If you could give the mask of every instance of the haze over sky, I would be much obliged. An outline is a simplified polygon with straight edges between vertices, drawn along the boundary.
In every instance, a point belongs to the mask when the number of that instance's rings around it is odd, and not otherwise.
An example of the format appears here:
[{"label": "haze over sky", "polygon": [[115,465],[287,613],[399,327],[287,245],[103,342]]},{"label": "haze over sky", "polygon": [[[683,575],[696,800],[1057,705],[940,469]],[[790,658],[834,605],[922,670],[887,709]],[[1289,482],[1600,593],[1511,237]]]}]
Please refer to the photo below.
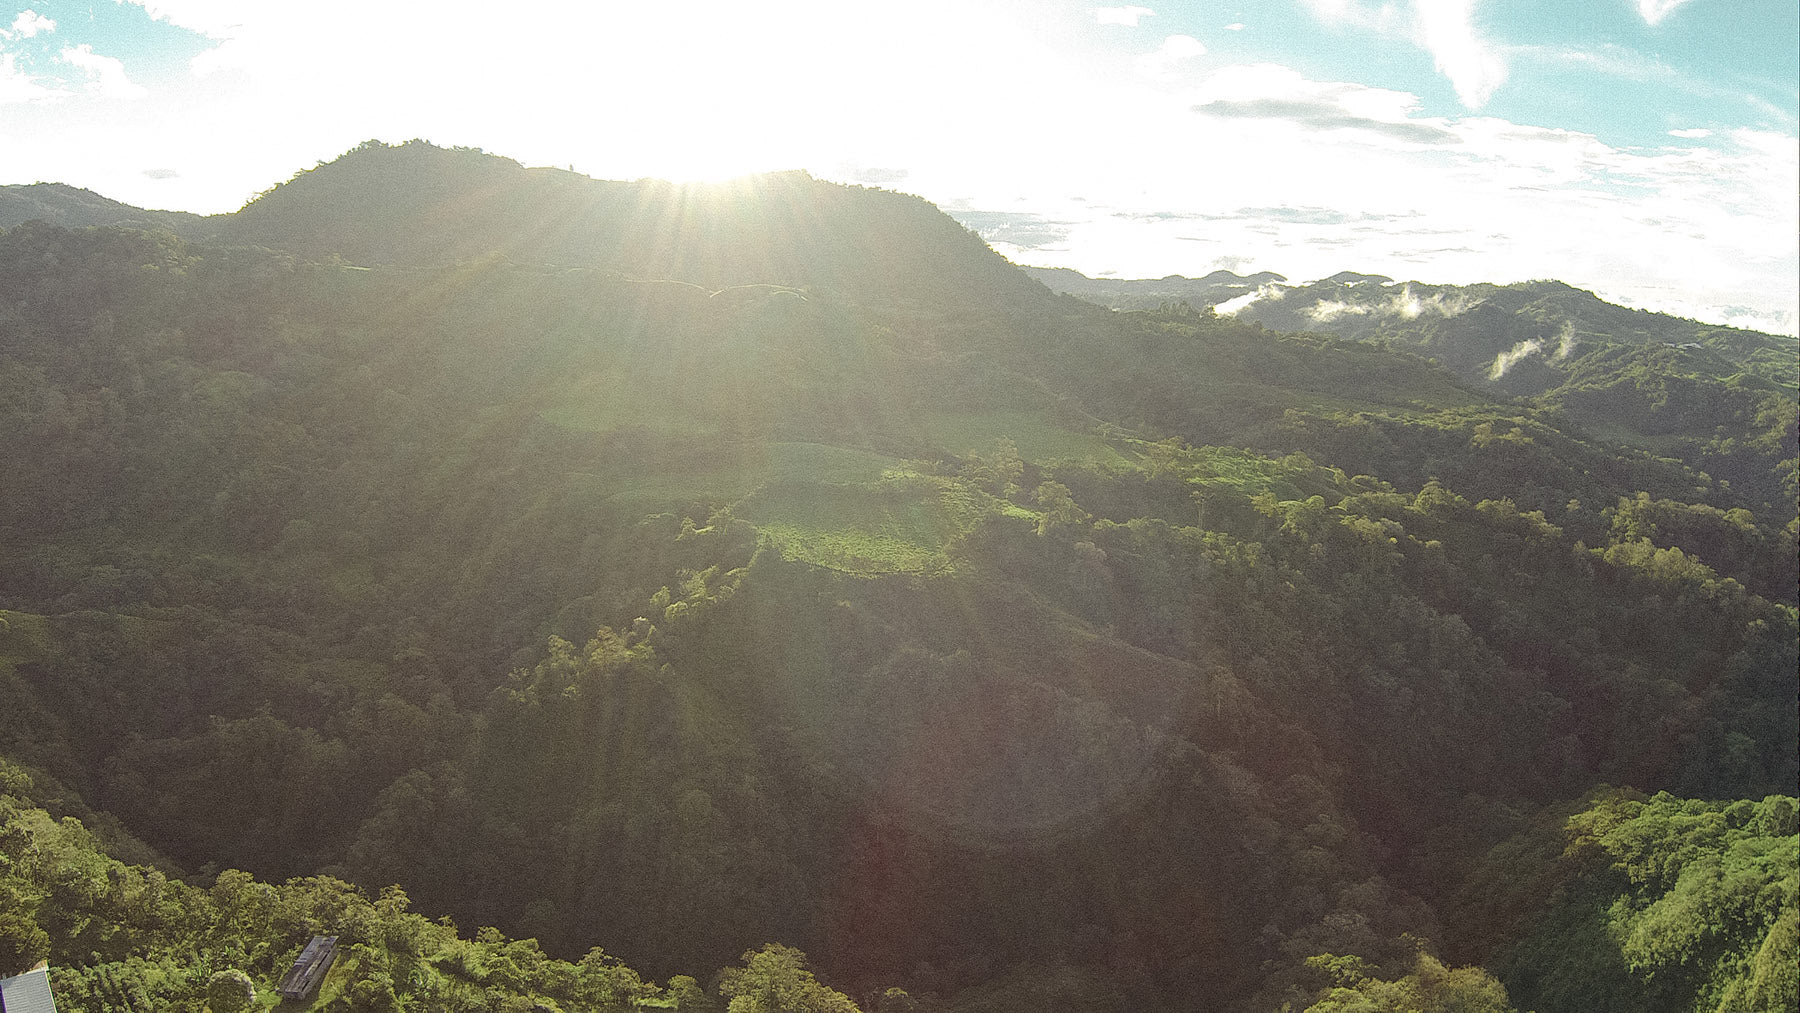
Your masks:
[{"label": "haze over sky", "polygon": [[714,178],[782,168],[921,194],[977,228],[1014,261],[1129,277],[1272,269],[1299,281],[1349,269],[1437,283],[1558,278],[1626,304],[1793,334],[1800,321],[1800,14],[1793,0],[1238,0],[1109,6],[1056,0],[807,0],[593,3],[327,0],[17,0],[0,10],[0,182],[65,181],[138,206],[217,213],[368,138],[466,145],[605,178]]}]

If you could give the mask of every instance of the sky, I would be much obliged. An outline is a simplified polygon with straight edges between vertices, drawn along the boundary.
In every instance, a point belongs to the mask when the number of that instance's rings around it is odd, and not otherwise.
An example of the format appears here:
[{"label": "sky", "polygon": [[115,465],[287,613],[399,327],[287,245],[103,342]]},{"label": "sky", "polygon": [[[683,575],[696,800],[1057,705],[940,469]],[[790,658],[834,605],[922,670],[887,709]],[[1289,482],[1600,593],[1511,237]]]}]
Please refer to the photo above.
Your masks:
[{"label": "sky", "polygon": [[1623,304],[1794,335],[1800,322],[1800,5],[1790,0],[1244,0],[1102,4],[1041,0],[645,0],[590,3],[338,0],[0,0],[0,183],[67,182],[134,205],[209,213],[235,210],[257,193],[369,139],[461,145],[603,178],[716,179],[783,168],[921,195],[973,225],[1013,261],[1120,278],[1272,270],[1298,282],[1351,270],[1440,284],[1556,278]]}]

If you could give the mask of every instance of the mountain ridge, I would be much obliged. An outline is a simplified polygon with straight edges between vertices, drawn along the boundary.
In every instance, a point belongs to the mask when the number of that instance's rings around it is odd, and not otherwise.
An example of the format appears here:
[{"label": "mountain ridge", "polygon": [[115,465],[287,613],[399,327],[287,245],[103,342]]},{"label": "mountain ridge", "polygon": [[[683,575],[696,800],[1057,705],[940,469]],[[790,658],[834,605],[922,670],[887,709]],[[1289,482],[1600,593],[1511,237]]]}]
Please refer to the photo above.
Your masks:
[{"label": "mountain ridge", "polygon": [[38,217],[54,224],[165,228],[194,243],[261,246],[311,257],[339,256],[355,264],[428,267],[499,255],[522,263],[605,268],[646,279],[687,281],[713,290],[749,284],[812,285],[853,290],[866,302],[887,287],[969,307],[973,292],[990,292],[998,302],[1033,299],[1042,289],[924,199],[890,191],[824,182],[798,170],[757,175],[717,184],[597,180],[562,169],[528,168],[511,159],[468,148],[445,148],[414,140],[398,145],[368,142],[259,194],[238,211],[205,217],[148,212],[79,191],[0,187],[0,228]]},{"label": "mountain ridge", "polygon": [[[1793,367],[1800,339],[1622,307],[1562,282],[1546,280],[1508,284],[1440,285],[1346,272],[1303,285],[1187,280],[1176,290],[1159,281],[1104,282],[1026,269],[1056,289],[1120,309],[1163,303],[1171,295],[1202,313],[1216,313],[1282,331],[1309,331],[1401,349],[1428,357],[1478,389],[1558,410],[1591,435],[1681,458],[1697,470],[1728,479],[1754,500],[1772,504],[1793,498],[1798,487],[1790,465],[1797,443],[1785,414],[1800,396],[1800,376]],[[1728,462],[1716,451],[1728,441],[1767,448],[1759,460]]]},{"label": "mountain ridge", "polygon": [[149,210],[115,201],[89,190],[61,183],[41,182],[0,186],[0,229],[35,220],[63,227],[110,227],[162,229],[190,239],[202,234],[205,217],[185,212]]}]

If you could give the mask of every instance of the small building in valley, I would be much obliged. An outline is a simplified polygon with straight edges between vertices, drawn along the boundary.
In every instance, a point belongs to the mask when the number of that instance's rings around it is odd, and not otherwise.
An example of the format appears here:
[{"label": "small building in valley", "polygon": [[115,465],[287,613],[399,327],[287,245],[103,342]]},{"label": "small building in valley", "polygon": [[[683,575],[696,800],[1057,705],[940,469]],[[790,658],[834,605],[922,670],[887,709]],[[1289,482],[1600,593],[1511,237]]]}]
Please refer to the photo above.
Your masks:
[{"label": "small building in valley", "polygon": [[47,965],[41,963],[36,967],[16,977],[0,978],[0,1013],[56,1013],[56,1007],[48,980]]},{"label": "small building in valley", "polygon": [[285,999],[304,999],[316,991],[335,959],[336,936],[313,936],[277,987],[278,994]]}]

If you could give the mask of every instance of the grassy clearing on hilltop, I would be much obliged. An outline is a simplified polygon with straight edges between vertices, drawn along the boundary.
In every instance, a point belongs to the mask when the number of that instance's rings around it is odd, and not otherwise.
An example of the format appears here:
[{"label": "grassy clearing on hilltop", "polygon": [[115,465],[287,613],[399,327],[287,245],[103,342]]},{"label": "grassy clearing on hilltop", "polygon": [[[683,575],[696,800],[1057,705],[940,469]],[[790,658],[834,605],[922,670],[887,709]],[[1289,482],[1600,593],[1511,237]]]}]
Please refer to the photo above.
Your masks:
[{"label": "grassy clearing on hilltop", "polygon": [[851,573],[919,572],[947,566],[946,544],[965,528],[966,522],[939,494],[944,483],[926,479],[866,485],[831,486],[799,482],[777,484],[750,498],[738,508],[788,558]]},{"label": "grassy clearing on hilltop", "polygon": [[986,448],[998,439],[1010,439],[1024,459],[1039,461],[1086,461],[1109,466],[1128,466],[1129,462],[1104,439],[1095,434],[1079,432],[1055,421],[1047,411],[997,410],[982,412],[930,412],[918,420],[924,437],[936,446],[960,454],[974,448]]}]

